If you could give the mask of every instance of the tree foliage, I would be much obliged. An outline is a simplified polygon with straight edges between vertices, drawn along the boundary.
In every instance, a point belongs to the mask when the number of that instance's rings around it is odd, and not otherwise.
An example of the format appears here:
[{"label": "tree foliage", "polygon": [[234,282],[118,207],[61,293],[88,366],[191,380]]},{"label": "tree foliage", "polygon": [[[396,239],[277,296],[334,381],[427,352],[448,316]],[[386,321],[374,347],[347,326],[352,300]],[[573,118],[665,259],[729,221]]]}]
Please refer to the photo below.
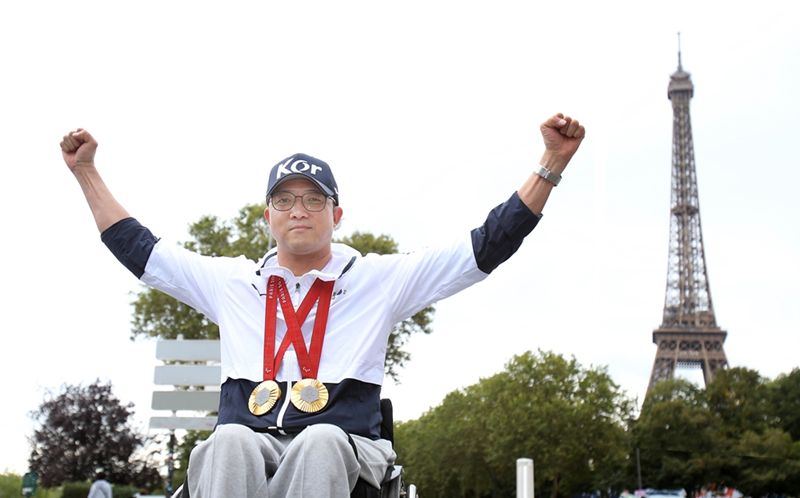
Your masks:
[{"label": "tree foliage", "polygon": [[[0,473],[0,498],[12,497],[16,498],[20,496],[23,482],[23,476],[6,471],[4,473]],[[46,498],[47,494],[47,490],[41,486],[37,485],[36,491],[33,496],[36,498]]]},{"label": "tree foliage", "polygon": [[773,493],[795,493],[800,487],[800,440],[793,438],[792,429],[800,411],[800,396],[791,397],[800,388],[795,372],[771,381],[760,376],[757,371],[739,367],[717,371],[714,380],[703,390],[681,379],[662,381],[652,388],[634,428],[634,444],[641,449],[643,483],[646,487],[681,488],[695,492],[708,485],[726,485],[752,496],[763,496]]},{"label": "tree foliage", "polygon": [[29,415],[40,425],[29,439],[32,447],[29,463],[31,470],[38,473],[41,484],[46,487],[56,487],[66,482],[92,480],[98,469],[102,468],[109,481],[143,487],[151,487],[160,483],[160,476],[154,463],[133,453],[146,443],[143,437],[134,432],[130,424],[133,404],[124,405],[113,395],[111,384],[102,384],[98,380],[87,386],[63,385],[59,394],[48,392],[45,401]]},{"label": "tree foliage", "polygon": [[[183,247],[204,255],[234,257],[242,255],[252,260],[259,260],[272,246],[273,242],[264,215],[265,204],[255,204],[242,207],[237,217],[229,222],[221,221],[217,216],[205,216],[189,226],[189,234],[193,239],[184,243]],[[139,337],[153,337],[173,339],[181,335],[186,339],[219,339],[219,328],[203,315],[187,305],[155,289],[143,287],[134,300],[131,339]],[[403,348],[411,334],[418,332],[430,333],[434,310],[432,306],[422,310],[412,317],[396,325],[390,337],[385,366],[386,374],[397,382],[400,370],[410,359],[410,355]],[[375,236],[369,233],[354,232],[351,236],[335,240],[349,245],[362,253],[391,254],[398,252],[397,243],[387,235]]]},{"label": "tree foliage", "polygon": [[502,372],[473,385],[450,393],[441,404],[418,419],[398,425],[396,432],[398,458],[408,469],[409,481],[417,483],[427,494],[446,497],[512,495],[516,486],[515,461],[522,456],[535,460],[537,495],[568,496],[585,491],[620,489],[627,454],[626,437],[626,421],[633,411],[633,404],[610,378],[604,368],[584,368],[573,358],[568,360],[553,353],[540,351],[513,357]]},{"label": "tree foliage", "polygon": [[685,489],[690,496],[702,489],[734,488],[748,496],[800,496],[800,441],[796,434],[800,411],[800,370],[796,369],[772,381],[747,368],[734,368],[717,371],[714,381],[704,389],[682,379],[663,380],[650,390],[637,420],[631,419],[632,403],[611,380],[603,368],[583,368],[573,359],[539,351],[514,357],[503,372],[448,394],[441,404],[416,420],[396,424],[397,457],[406,467],[408,478],[427,494],[446,497],[470,497],[507,496],[513,494],[516,458],[529,456],[535,460],[537,496],[568,496],[588,492],[612,493],[636,488],[635,448],[640,449],[643,486],[647,488]]},{"label": "tree foliage", "polygon": [[640,417],[634,428],[634,444],[641,449],[642,476],[645,487],[668,489],[685,489],[689,491],[696,491],[709,482],[718,482],[723,465],[714,445],[717,439],[719,422],[707,408],[704,392],[688,381],[681,379],[671,379],[660,382],[653,387],[643,405]]},{"label": "tree foliage", "polygon": [[[80,482],[74,482],[66,483],[61,489],[61,494],[60,498],[86,498],[89,494],[92,484],[91,482],[82,481]],[[131,498],[142,490],[139,487],[127,485],[122,485],[112,484],[112,497],[123,498]]]},{"label": "tree foliage", "polygon": [[776,418],[775,425],[779,427],[789,434],[794,442],[800,442],[800,368],[795,368],[788,374],[783,374],[778,377],[769,385],[770,397]]}]

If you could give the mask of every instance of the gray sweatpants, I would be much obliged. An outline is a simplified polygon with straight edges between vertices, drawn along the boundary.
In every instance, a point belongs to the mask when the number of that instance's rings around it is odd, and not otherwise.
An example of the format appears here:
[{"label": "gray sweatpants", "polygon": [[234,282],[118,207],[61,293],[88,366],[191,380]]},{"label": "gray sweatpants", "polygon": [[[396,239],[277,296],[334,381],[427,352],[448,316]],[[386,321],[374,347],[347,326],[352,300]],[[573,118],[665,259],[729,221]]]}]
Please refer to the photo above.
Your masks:
[{"label": "gray sweatpants", "polygon": [[379,488],[388,467],[394,463],[395,455],[388,440],[375,441],[352,434],[358,453],[358,460],[344,430],[332,425],[322,424],[309,426],[299,434],[275,437],[268,434],[257,433],[242,425],[229,424],[218,426],[209,439],[199,444],[191,453],[188,472],[189,493],[192,498],[348,498],[359,477]]}]

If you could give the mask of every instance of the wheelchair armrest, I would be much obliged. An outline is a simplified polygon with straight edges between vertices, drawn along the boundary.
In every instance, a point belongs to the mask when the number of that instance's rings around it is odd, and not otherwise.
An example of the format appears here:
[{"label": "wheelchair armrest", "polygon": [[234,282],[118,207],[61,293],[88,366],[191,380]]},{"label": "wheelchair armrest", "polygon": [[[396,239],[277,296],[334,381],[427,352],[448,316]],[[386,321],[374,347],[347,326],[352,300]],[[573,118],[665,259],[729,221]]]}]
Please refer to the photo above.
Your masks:
[{"label": "wheelchair armrest", "polygon": [[399,477],[403,471],[403,467],[398,465],[393,465],[395,466],[390,467],[384,480],[384,482],[388,482]]}]

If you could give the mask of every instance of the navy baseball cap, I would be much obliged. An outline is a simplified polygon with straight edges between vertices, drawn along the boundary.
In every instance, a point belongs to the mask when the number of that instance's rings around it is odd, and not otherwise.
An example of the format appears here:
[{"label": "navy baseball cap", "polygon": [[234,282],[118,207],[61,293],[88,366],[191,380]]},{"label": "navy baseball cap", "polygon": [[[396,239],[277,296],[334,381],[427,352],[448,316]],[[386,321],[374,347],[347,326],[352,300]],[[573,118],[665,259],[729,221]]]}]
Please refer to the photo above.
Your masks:
[{"label": "navy baseball cap", "polygon": [[277,187],[282,183],[287,180],[295,178],[304,178],[309,180],[316,184],[325,194],[333,199],[335,205],[339,205],[338,194],[338,187],[329,165],[323,161],[299,152],[283,160],[274,166],[270,172],[268,184],[267,197],[270,197]]}]

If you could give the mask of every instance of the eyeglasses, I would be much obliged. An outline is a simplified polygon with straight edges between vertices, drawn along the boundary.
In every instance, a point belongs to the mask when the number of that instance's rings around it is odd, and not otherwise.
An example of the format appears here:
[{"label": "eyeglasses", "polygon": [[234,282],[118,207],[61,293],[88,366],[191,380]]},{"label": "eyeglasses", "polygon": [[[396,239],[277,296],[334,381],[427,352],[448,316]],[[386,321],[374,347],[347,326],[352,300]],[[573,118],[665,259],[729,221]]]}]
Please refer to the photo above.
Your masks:
[{"label": "eyeglasses", "polygon": [[287,211],[293,208],[298,197],[302,199],[302,203],[305,209],[310,212],[321,212],[326,206],[328,197],[319,192],[310,192],[306,193],[301,196],[293,194],[289,192],[280,192],[271,196],[271,201],[274,208],[279,211]]}]

